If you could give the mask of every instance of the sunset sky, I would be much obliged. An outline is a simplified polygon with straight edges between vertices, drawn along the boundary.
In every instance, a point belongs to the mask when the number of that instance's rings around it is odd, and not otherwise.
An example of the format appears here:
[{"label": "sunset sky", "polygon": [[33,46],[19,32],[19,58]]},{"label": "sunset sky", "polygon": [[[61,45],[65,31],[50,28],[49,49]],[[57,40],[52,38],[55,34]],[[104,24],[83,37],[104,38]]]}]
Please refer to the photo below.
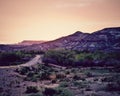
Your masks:
[{"label": "sunset sky", "polygon": [[106,27],[120,27],[120,0],[0,0],[0,43],[15,43],[19,42],[23,40],[52,40],[62,36],[68,35],[73,33],[76,31],[88,32],[90,33],[100,29],[102,29]]}]

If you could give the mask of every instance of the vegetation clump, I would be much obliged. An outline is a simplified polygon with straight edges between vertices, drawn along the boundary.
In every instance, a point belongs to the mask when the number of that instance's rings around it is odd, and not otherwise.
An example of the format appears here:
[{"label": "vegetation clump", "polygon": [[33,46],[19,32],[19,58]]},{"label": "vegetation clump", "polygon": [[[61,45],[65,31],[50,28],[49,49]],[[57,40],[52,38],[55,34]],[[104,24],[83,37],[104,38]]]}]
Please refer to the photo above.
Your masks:
[{"label": "vegetation clump", "polygon": [[45,88],[45,91],[42,93],[46,96],[74,96],[74,95],[70,90],[63,88],[58,88],[54,89],[50,88]]},{"label": "vegetation clump", "polygon": [[120,91],[120,84],[115,82],[111,83],[108,83],[106,87],[106,90],[109,91]]},{"label": "vegetation clump", "polygon": [[94,52],[84,51],[82,52],[70,50],[50,50],[46,52],[45,53],[43,57],[43,62],[47,64],[50,63],[56,64],[62,66],[74,66],[72,67],[81,66],[86,66],[84,67],[93,66],[120,66],[120,62],[119,57],[120,59],[120,53],[118,52],[109,52],[111,53],[103,52]]},{"label": "vegetation clump", "polygon": [[21,64],[28,61],[32,58],[32,55],[28,53],[25,53],[21,51],[14,51],[10,52],[0,52],[0,66],[4,66],[15,65]]},{"label": "vegetation clump", "polygon": [[37,87],[33,86],[28,86],[26,90],[26,93],[37,93],[39,90],[38,91]]}]

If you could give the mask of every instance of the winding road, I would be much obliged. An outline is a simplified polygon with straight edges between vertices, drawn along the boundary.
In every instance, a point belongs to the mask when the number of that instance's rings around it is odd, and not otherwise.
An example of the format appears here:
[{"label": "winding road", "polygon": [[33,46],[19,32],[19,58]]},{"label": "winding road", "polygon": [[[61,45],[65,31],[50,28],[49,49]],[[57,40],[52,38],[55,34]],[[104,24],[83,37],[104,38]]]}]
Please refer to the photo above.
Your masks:
[{"label": "winding road", "polygon": [[12,68],[23,67],[27,67],[35,65],[39,63],[42,63],[42,58],[41,60],[42,56],[43,55],[36,55],[33,59],[24,64],[17,65],[11,66],[0,66],[0,68]]},{"label": "winding road", "polygon": [[36,55],[36,57],[35,57],[31,60],[28,62],[24,64],[18,65],[19,66],[27,67],[35,65],[38,63],[42,63],[42,58],[41,60],[42,55]]}]

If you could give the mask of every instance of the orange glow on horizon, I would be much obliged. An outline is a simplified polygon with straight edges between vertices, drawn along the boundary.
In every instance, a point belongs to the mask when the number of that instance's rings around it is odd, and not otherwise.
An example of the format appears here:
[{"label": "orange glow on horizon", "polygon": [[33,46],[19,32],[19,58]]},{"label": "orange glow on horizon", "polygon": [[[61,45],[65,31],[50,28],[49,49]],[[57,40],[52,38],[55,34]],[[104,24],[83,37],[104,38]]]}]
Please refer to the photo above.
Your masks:
[{"label": "orange glow on horizon", "polygon": [[106,27],[116,27],[120,26],[120,11],[119,13],[120,5],[120,0],[43,0],[0,0],[0,34],[1,38],[0,39],[0,43],[16,43],[25,40],[51,40],[67,35],[74,33],[76,31],[89,32],[94,32],[94,31],[102,29]]}]

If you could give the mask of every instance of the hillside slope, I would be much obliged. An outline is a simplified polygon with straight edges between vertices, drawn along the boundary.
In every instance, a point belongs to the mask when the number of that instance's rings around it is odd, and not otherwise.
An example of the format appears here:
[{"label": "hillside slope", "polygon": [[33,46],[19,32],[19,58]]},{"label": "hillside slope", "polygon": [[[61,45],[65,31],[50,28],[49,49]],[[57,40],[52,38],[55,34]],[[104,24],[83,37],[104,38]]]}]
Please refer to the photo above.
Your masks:
[{"label": "hillside slope", "polygon": [[105,28],[101,30],[94,32],[90,34],[91,33],[85,33],[78,31],[70,35],[63,37],[57,39],[52,41],[44,42],[40,44],[32,43],[32,45],[26,46],[20,45],[22,46],[18,45],[18,46],[16,45],[12,46],[14,45],[7,46],[9,45],[5,46],[5,45],[0,46],[1,51],[2,50],[6,49],[9,50],[7,49],[18,50],[41,50],[58,49],[62,49],[79,50],[88,50],[93,51],[97,50],[114,51],[119,51],[120,49],[120,27],[115,27],[111,28]]},{"label": "hillside slope", "polygon": [[75,33],[68,36],[62,37],[58,39],[51,41],[40,44],[32,45],[28,47],[30,48],[24,48],[27,50],[41,50],[58,49],[62,49],[79,50],[91,50],[89,51],[98,50],[107,50],[105,51],[114,50],[119,51],[120,49],[120,27],[116,27],[112,28],[107,28],[91,33],[92,34],[87,33],[83,33],[79,31],[75,32]]}]

